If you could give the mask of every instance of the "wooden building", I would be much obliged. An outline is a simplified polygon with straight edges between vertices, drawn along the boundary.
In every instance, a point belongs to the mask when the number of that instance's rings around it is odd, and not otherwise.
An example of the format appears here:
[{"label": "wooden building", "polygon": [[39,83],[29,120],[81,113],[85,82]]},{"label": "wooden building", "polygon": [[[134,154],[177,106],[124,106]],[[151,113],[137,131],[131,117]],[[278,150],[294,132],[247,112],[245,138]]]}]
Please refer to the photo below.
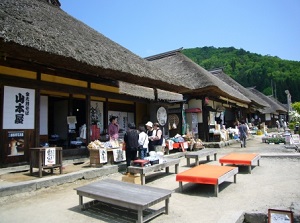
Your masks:
[{"label": "wooden building", "polygon": [[275,128],[276,126],[276,122],[277,120],[281,122],[282,119],[286,121],[287,121],[288,109],[274,98],[275,97],[270,96],[267,96],[260,92],[254,87],[252,87],[247,89],[251,90],[250,91],[262,99],[264,102],[270,106],[264,108],[258,109],[259,114],[258,112],[257,117],[262,121],[260,122],[264,122],[267,127],[271,128]]},{"label": "wooden building", "polygon": [[122,130],[125,131],[127,122],[134,122],[138,125],[155,118],[155,110],[161,105],[165,106],[168,101],[175,101],[182,100],[182,95],[177,93],[176,89],[187,89],[176,82],[169,81],[165,72],[94,30],[61,10],[57,1],[37,0],[2,0],[0,6],[0,107],[2,116],[0,120],[0,165],[29,162],[29,148],[39,146],[46,142],[59,146],[63,146],[65,154],[74,155],[87,152],[86,147],[81,148],[79,141],[86,143],[105,133],[110,115],[118,115]]},{"label": "wooden building", "polygon": [[248,89],[244,87],[224,72],[223,69],[215,69],[210,71],[210,73],[211,73],[222,81],[226,83],[236,90],[238,91],[252,101],[248,104],[248,108],[242,108],[240,118],[238,119],[243,120],[249,122],[252,118],[256,118],[256,122],[258,122],[259,112],[260,109],[266,108],[271,106],[259,96],[255,94]]},{"label": "wooden building", "polygon": [[[242,108],[248,109],[251,100],[228,84],[215,76],[203,68],[181,53],[181,49],[171,51],[144,58],[164,70],[169,75],[169,80],[179,85],[180,84],[189,89],[178,89],[178,92],[184,95],[186,102],[184,109],[186,111],[187,121],[191,130],[198,135],[199,138],[205,141],[210,141],[209,130],[215,127],[215,122],[223,123],[228,127],[233,127],[236,120],[240,118]],[[169,116],[174,115],[181,117],[179,113],[182,109],[175,106],[171,107]],[[183,126],[179,126],[174,130],[170,131],[174,134],[179,133]],[[171,116],[168,120],[172,121]],[[182,123],[183,119],[179,121]]]}]

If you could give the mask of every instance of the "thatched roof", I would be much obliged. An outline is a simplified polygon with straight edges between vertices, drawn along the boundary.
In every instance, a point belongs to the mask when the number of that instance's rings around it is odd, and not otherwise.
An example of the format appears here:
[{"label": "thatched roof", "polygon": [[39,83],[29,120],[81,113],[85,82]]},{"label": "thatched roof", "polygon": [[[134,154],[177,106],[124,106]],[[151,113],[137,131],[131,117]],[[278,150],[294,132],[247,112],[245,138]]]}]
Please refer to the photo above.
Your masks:
[{"label": "thatched roof", "polygon": [[[121,94],[124,94],[136,96],[143,98],[146,98],[151,100],[155,100],[156,97],[154,89],[146,87],[134,85],[129,83],[123,82],[119,82],[119,89]],[[169,102],[176,101],[182,101],[183,99],[183,95],[181,94],[171,92],[158,89],[157,90],[157,99],[160,100],[164,100]]]},{"label": "thatched roof", "polygon": [[269,107],[269,105],[259,97],[253,93],[248,89],[244,87],[224,72],[223,69],[216,69],[209,72],[211,73],[218,78],[229,85],[233,88],[238,91],[249,99],[250,99],[252,103],[256,106],[261,107]]},{"label": "thatched roof", "polygon": [[269,104],[269,107],[266,107],[262,109],[259,109],[259,113],[260,112],[264,114],[271,113],[269,114],[280,113],[287,113],[287,109],[279,102],[271,96],[267,96],[262,93],[253,87],[249,88],[246,89],[248,89],[253,93],[255,94],[263,100],[268,104]]},{"label": "thatched roof", "polygon": [[53,69],[58,69],[72,71],[83,75],[97,77],[112,80],[118,80],[149,87],[157,87],[163,89],[177,92],[176,89],[182,88],[179,82],[168,80],[164,72],[147,61],[134,54],[125,48],[114,42],[85,24],[69,15],[58,7],[51,4],[46,0],[1,0],[0,5],[0,59],[7,60],[13,59]]},{"label": "thatched roof", "polygon": [[187,89],[180,89],[179,93],[193,95],[203,95],[220,96],[240,102],[248,104],[251,102],[250,100],[238,91],[219,79],[203,68],[181,53],[180,49],[144,58],[165,71],[166,71],[166,74],[170,74],[167,81],[174,82],[179,85],[183,85]]}]

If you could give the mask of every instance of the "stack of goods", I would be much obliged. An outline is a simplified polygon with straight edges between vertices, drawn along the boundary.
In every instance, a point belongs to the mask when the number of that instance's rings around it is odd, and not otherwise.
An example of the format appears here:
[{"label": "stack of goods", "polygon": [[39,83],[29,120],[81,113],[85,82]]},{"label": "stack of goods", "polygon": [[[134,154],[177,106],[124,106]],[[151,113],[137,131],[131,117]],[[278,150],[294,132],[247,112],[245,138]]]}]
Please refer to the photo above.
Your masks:
[{"label": "stack of goods", "polygon": [[104,144],[98,140],[97,140],[90,142],[87,147],[88,147],[89,150],[99,150],[100,148],[104,148]]},{"label": "stack of goods", "polygon": [[157,152],[153,151],[151,151],[150,153],[149,151],[149,156],[144,158],[144,159],[149,161],[151,165],[158,164],[159,164],[160,157],[158,156]]}]

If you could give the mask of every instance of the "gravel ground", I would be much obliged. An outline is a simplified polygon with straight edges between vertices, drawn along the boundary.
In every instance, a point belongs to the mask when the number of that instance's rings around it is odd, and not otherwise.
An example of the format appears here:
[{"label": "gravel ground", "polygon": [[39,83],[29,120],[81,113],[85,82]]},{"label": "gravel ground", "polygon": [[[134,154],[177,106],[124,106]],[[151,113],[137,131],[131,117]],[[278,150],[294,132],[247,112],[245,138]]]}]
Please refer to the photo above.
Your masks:
[{"label": "gravel ground", "polygon": [[[162,214],[150,221],[153,222],[166,223],[173,222],[189,223],[194,222],[217,223],[231,222],[244,212],[250,213],[254,212],[256,213],[260,212],[266,214],[269,208],[277,208],[287,210],[292,210],[296,216],[300,214],[300,162],[299,154],[292,149],[287,149],[282,145],[269,145],[261,142],[261,136],[256,136],[247,142],[247,148],[241,149],[238,143],[229,146],[218,150],[218,158],[232,152],[259,153],[263,156],[260,161],[260,166],[254,166],[250,175],[245,167],[240,167],[236,185],[231,178],[219,186],[219,193],[218,197],[214,197],[214,188],[209,185],[190,184],[184,183],[184,193],[178,191],[178,184],[175,180],[174,168],[170,167],[170,175],[163,172],[156,172],[146,177],[147,186],[169,189],[174,191],[170,199],[170,206],[169,215]],[[0,198],[0,222],[10,223],[11,222],[17,222],[31,223],[47,221],[56,222],[87,222],[91,223],[96,222],[106,222],[110,223],[117,222],[133,222],[129,219],[124,219],[124,215],[112,215],[112,213],[105,213],[92,209],[85,211],[81,211],[78,205],[78,197],[73,189],[100,179],[93,180],[82,180],[72,183],[54,187],[42,189],[34,192],[19,194],[7,197]],[[179,173],[189,168],[186,165],[186,161],[183,157],[180,163]],[[122,176],[119,172],[105,177],[118,180],[121,180]],[[212,161],[207,164],[220,165],[217,161]],[[206,163],[205,157],[199,162]],[[156,205],[160,207],[163,203]]]}]

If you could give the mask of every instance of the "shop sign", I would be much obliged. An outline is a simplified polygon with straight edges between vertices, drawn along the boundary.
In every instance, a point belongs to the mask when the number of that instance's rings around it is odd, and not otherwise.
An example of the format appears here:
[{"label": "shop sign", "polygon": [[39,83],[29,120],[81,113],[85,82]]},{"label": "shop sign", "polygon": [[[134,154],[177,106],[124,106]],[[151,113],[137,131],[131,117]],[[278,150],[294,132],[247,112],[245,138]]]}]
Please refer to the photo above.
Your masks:
[{"label": "shop sign", "polygon": [[99,149],[99,153],[100,163],[107,163],[107,150],[105,149]]},{"label": "shop sign", "polygon": [[34,118],[35,96],[35,90],[31,89],[13,87],[5,86],[4,89],[4,95],[3,118],[3,129],[34,129]]},{"label": "shop sign", "polygon": [[56,160],[56,151],[55,147],[48,147],[50,148],[46,148],[45,151],[45,163],[46,167],[48,165],[54,165]]},{"label": "shop sign", "polygon": [[8,156],[15,156],[24,155],[24,131],[9,131],[8,134],[8,139],[9,143],[8,148]]},{"label": "shop sign", "polygon": [[124,150],[120,149],[113,149],[113,154],[114,162],[121,162],[126,160],[126,154]]}]

